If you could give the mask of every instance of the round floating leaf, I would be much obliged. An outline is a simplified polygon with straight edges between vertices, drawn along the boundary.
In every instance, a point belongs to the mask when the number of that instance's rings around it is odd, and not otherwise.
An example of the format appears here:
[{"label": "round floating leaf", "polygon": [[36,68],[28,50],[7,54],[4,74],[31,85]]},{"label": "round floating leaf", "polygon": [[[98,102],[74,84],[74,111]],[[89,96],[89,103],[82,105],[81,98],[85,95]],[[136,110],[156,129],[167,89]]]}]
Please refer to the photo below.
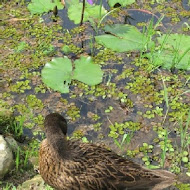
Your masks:
[{"label": "round floating leaf", "polygon": [[82,56],[80,59],[75,61],[75,68],[73,76],[73,79],[75,79],[85,83],[89,85],[95,85],[101,83],[102,79],[103,73],[99,65],[93,64],[91,57],[86,57]]},{"label": "round floating leaf", "polygon": [[54,8],[56,5],[58,9],[62,9],[64,7],[62,3],[58,0],[53,0],[55,1],[49,0],[32,0],[31,3],[29,3],[28,7],[29,11],[33,14],[41,14],[45,12],[47,12],[54,9]]},{"label": "round floating leaf", "polygon": [[[70,20],[74,21],[75,24],[79,24],[81,20],[81,16],[83,4],[81,3],[79,3],[79,1],[74,0],[69,3],[68,14],[68,16]],[[99,11],[100,7],[99,6],[94,4],[95,5],[91,5],[87,3],[86,4],[85,9],[84,16],[83,20],[84,22],[90,19],[91,18],[95,19],[99,18]],[[102,8],[102,12],[101,10],[102,15],[101,16],[105,15],[107,11],[106,11],[103,6]]]},{"label": "round floating leaf", "polygon": [[49,87],[55,90],[59,91],[63,93],[68,93],[69,91],[69,85],[71,82],[72,64],[70,60],[66,57],[62,58],[58,58],[52,59],[52,61],[45,64],[44,68],[42,70],[42,79],[45,84]]}]

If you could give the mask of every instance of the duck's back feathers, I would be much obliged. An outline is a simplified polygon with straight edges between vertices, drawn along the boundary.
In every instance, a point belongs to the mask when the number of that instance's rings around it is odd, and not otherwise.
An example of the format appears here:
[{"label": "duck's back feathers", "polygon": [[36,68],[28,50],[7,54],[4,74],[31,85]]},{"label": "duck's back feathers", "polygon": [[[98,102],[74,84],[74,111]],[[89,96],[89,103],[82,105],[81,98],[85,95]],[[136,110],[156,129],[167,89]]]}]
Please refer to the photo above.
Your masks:
[{"label": "duck's back feathers", "polygon": [[46,139],[41,145],[40,152],[40,168],[41,174],[44,179],[49,185],[53,186],[58,189],[63,190],[103,190],[113,189],[114,190],[119,190],[132,189],[138,190],[142,189],[151,189],[157,184],[167,179],[170,181],[175,175],[170,176],[164,174],[168,173],[171,175],[171,173],[160,170],[154,171],[146,169],[135,163],[131,161],[119,156],[113,152],[106,149],[102,147],[92,144],[87,143],[83,143],[79,141],[68,141],[68,149],[73,151],[68,151],[67,159],[62,159],[50,147]]}]

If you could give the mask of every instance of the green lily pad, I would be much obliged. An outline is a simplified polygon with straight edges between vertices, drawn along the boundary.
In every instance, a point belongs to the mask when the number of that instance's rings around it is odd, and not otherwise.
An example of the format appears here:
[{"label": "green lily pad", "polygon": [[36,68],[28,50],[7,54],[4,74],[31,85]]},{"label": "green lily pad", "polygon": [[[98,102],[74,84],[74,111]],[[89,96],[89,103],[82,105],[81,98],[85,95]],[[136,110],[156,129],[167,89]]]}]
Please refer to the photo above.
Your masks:
[{"label": "green lily pad", "polygon": [[95,38],[98,43],[104,45],[104,46],[113,50],[117,52],[123,52],[135,50],[142,50],[144,47],[146,40],[146,36],[141,33],[136,27],[130,25],[124,24],[126,25],[121,24],[117,24],[115,25],[111,25],[113,26],[107,25],[105,27],[105,32],[110,33],[108,34],[97,36]]},{"label": "green lily pad", "polygon": [[74,61],[75,67],[74,71],[73,72],[72,64],[71,60],[66,57],[62,58],[56,58],[46,64],[42,70],[42,79],[45,84],[49,87],[62,93],[68,93],[69,91],[69,86],[71,82],[71,79],[75,79],[85,83],[89,85],[95,85],[101,83],[103,73],[99,65],[93,64],[91,57],[86,57],[82,56],[79,60]]},{"label": "green lily pad", "polygon": [[73,80],[74,79],[78,80],[89,85],[95,85],[101,83],[102,79],[103,72],[101,70],[99,65],[93,64],[92,58],[90,57],[84,57],[84,56],[77,60],[75,62],[75,68],[73,76]]},{"label": "green lily pad", "polygon": [[59,91],[63,93],[68,93],[69,91],[69,85],[71,82],[72,62],[66,57],[62,58],[57,58],[53,59],[51,62],[46,63],[46,64],[42,70],[42,79],[45,84],[51,88],[55,90]]},{"label": "green lily pad", "polygon": [[61,0],[57,0],[51,1],[53,0],[32,0],[31,3],[29,3],[28,7],[29,11],[33,14],[41,14],[45,12],[47,12],[54,9],[54,8],[56,5],[58,9],[62,9],[64,7],[63,4],[59,1]]},{"label": "green lily pad", "polygon": [[112,7],[116,4],[118,3],[123,7],[127,5],[130,5],[136,1],[134,0],[108,0],[108,3],[110,7]]},{"label": "green lily pad", "polygon": [[[81,3],[79,3],[79,1],[74,0],[69,3],[68,14],[68,16],[70,20],[74,21],[75,24],[79,24],[81,20],[81,16],[83,4]],[[84,22],[90,19],[91,18],[95,19],[99,18],[99,11],[100,7],[99,6],[94,4],[95,5],[91,5],[87,3],[86,2],[85,7],[84,17],[83,20]],[[105,15],[108,12],[103,8],[105,7],[102,7],[101,16]]]}]

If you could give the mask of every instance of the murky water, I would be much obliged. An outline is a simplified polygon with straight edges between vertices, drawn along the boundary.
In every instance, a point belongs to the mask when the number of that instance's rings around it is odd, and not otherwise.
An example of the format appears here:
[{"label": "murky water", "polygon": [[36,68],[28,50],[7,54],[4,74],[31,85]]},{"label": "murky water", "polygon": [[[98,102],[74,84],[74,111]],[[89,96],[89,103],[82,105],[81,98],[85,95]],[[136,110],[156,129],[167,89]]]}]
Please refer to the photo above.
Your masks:
[{"label": "murky water", "polygon": [[[85,95],[85,91],[71,85],[71,94],[61,94],[49,90],[46,94],[38,94],[37,97],[42,100],[45,106],[41,112],[36,111],[36,115],[40,113],[44,116],[52,112],[59,112],[66,116],[69,122],[68,133],[71,137],[74,131],[82,131],[83,135],[90,141],[97,143],[102,142],[119,154],[126,154],[127,149],[133,150],[145,143],[156,145],[153,141],[159,135],[152,129],[153,123],[158,123],[164,118],[157,116],[152,119],[144,118],[136,113],[146,111],[144,104],[155,107],[154,103],[149,104],[149,102],[144,101],[143,96],[139,94],[135,94],[129,90],[125,89],[126,84],[133,80],[129,77],[118,81],[117,76],[123,72],[127,68],[133,68],[135,73],[139,68],[133,65],[132,59],[127,58],[127,54],[119,54],[115,55],[122,58],[122,63],[120,64],[113,60],[107,61],[105,65],[102,66],[103,70],[109,70],[116,69],[118,74],[112,73],[104,77],[102,88],[105,93],[110,88],[111,88],[109,83],[116,83],[116,91],[118,92],[125,93],[130,100],[134,103],[133,107],[122,106],[120,100],[116,97],[111,97],[101,98],[103,96]],[[140,122],[142,126],[141,130],[135,132],[133,137],[130,142],[121,150],[115,145],[112,138],[108,137],[110,130],[109,126],[115,122],[122,123],[126,121]],[[133,9],[130,10],[122,9],[123,14],[129,14],[130,16],[127,21],[132,25],[136,25],[141,22],[147,23],[151,20],[153,15],[149,12]],[[173,31],[182,33],[181,28],[182,23],[189,21],[189,18],[184,18],[176,24],[171,23],[171,18],[165,17],[163,20],[163,26],[160,30],[166,31],[172,27]],[[61,98],[68,100],[68,105],[72,104],[79,108],[81,117],[74,122],[66,113],[65,105],[61,102]],[[58,11],[58,15],[62,20],[61,24],[64,29],[70,30],[77,26],[67,18],[67,9]],[[27,95],[34,94],[33,88],[22,95],[13,94],[14,99],[12,104],[25,104],[24,100]],[[156,78],[159,73],[150,74],[150,76],[143,71],[139,71],[144,76],[151,78],[156,90],[160,90],[163,88],[161,80],[157,83]],[[180,143],[174,130],[169,134],[169,138],[176,143]],[[32,130],[36,129],[40,130],[38,126],[36,126],[32,129],[24,129],[24,133],[31,138],[32,136]],[[47,24],[53,22],[50,17],[51,13],[42,16]],[[93,121],[91,113],[96,114],[101,117],[97,121]],[[93,125],[99,123],[103,123],[98,131],[94,129]],[[189,10],[188,1],[182,1],[185,10]],[[85,41],[85,49],[89,54],[90,50],[88,45],[89,41]],[[134,159],[139,163],[143,164],[141,159],[142,154]],[[160,13],[155,13],[154,18],[154,22],[157,22],[158,17],[160,17]],[[90,24],[87,24],[87,36],[92,30]],[[110,105],[114,109],[109,113],[105,113],[105,111]],[[172,131],[173,123],[171,124],[167,119],[166,123]],[[166,113],[166,105],[163,104],[158,105],[164,109],[163,112]],[[167,71],[163,71],[163,74],[167,76],[171,76],[171,73]],[[123,15],[121,15],[120,23],[125,23],[126,19],[122,18]],[[138,52],[133,54],[134,58],[139,56]],[[76,98],[70,98],[72,94],[76,94]],[[104,4],[106,9],[109,10],[109,5]],[[104,22],[108,21],[111,17],[107,17]],[[188,86],[186,85],[183,90],[188,90]],[[168,190],[177,189],[174,187],[168,188]],[[117,139],[121,142],[122,135]],[[128,133],[127,129],[123,132]],[[187,96],[187,100],[187,104],[189,97]],[[83,92],[82,96],[79,95]],[[102,34],[102,31],[98,32]],[[160,152],[156,153],[160,155]]]}]

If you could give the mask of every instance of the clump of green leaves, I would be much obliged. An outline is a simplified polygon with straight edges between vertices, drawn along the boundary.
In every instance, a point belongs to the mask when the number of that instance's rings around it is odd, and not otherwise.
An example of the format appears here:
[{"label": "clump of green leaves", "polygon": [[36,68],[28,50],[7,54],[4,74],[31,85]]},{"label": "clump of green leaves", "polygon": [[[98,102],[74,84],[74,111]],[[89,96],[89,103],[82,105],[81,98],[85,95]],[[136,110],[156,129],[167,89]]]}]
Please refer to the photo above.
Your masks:
[{"label": "clump of green leaves", "polygon": [[71,138],[78,139],[82,139],[82,138],[84,135],[83,131],[79,130],[75,130],[73,133]]},{"label": "clump of green leaves", "polygon": [[101,122],[97,122],[99,123],[93,124],[93,127],[95,131],[99,131],[101,127],[102,123]]},{"label": "clump of green leaves", "polygon": [[115,139],[119,137],[119,135],[124,135],[125,131],[125,129],[127,129],[134,132],[135,131],[139,130],[141,126],[140,127],[140,123],[129,121],[128,122],[120,123],[115,122],[114,124],[109,126],[110,130],[110,132],[108,136],[113,138]]},{"label": "clump of green leaves", "polygon": [[147,167],[148,166],[150,165],[150,160],[148,154],[149,153],[151,153],[153,148],[153,145],[150,145],[146,143],[142,143],[144,144],[139,148],[139,151],[144,153],[144,155],[142,159]]},{"label": "clump of green leaves", "polygon": [[108,106],[108,107],[105,111],[105,113],[110,113],[113,109],[113,107],[112,106]]},{"label": "clump of green leaves", "polygon": [[116,139],[114,137],[114,143],[121,149],[123,149],[123,146],[126,145],[130,143],[131,139],[133,136],[133,132],[128,132],[130,133],[125,133],[122,138],[121,142],[120,142]]},{"label": "clump of green leaves", "polygon": [[42,110],[42,109],[44,106],[41,100],[36,97],[37,96],[30,94],[32,95],[28,95],[26,98],[26,101],[28,105],[30,108],[34,108]]},{"label": "clump of green leaves", "polygon": [[180,190],[189,190],[190,188],[190,184],[183,184],[182,183],[174,185]]},{"label": "clump of green leaves", "polygon": [[67,111],[66,114],[74,121],[78,118],[80,118],[80,109],[74,105],[71,105]]},{"label": "clump of green leaves", "polygon": [[17,81],[16,84],[12,85],[10,88],[12,92],[22,93],[26,92],[24,91],[27,90],[31,89],[31,86],[29,85],[30,81],[28,80],[24,80],[26,81]]},{"label": "clump of green leaves", "polygon": [[20,141],[22,139],[23,135],[23,128],[25,119],[22,115],[19,121],[16,121],[14,117],[10,115],[5,115],[2,113],[0,113],[0,127],[1,125],[0,132],[2,134],[7,134],[9,133],[13,135],[16,140]]},{"label": "clump of green leaves", "polygon": [[66,57],[62,58],[56,58],[54,59],[50,62],[46,63],[45,67],[42,70],[42,79],[45,84],[51,88],[55,90],[59,91],[63,93],[68,93],[69,91],[69,86],[71,82],[72,79],[75,79],[85,83],[89,85],[94,85],[98,84],[102,81],[102,77],[103,73],[101,70],[99,65],[93,64],[92,58],[91,57],[87,57],[81,56],[80,59],[75,61],[74,64],[74,68],[72,67],[72,63],[70,59]]},{"label": "clump of green leaves", "polygon": [[161,66],[164,68],[169,69],[178,68],[176,69],[190,70],[190,37],[186,35],[182,34],[163,34],[161,37],[157,38],[160,46],[158,47],[160,47],[159,51],[154,51],[153,53],[149,53],[147,54],[150,59],[152,60],[152,64],[153,64],[156,66]]}]

